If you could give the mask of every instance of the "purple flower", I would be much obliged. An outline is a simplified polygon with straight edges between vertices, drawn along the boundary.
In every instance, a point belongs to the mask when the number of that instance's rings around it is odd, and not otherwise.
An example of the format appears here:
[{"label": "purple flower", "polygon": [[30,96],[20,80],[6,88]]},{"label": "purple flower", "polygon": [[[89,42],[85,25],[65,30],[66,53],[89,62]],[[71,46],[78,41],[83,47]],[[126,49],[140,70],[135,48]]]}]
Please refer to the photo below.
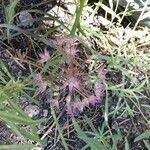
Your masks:
[{"label": "purple flower", "polygon": [[54,40],[52,40],[53,43],[59,46],[66,46],[67,48],[67,46],[71,47],[75,42],[75,38],[67,36],[57,35],[54,37]]},{"label": "purple flower", "polygon": [[94,89],[95,94],[98,99],[99,99],[103,96],[104,92],[104,85],[101,81],[97,81],[95,84]]},{"label": "purple flower", "polygon": [[81,111],[83,111],[84,107],[85,107],[83,102],[82,101],[78,101],[74,103],[74,110],[76,110],[76,108]]},{"label": "purple flower", "polygon": [[77,55],[76,54],[79,50],[74,46],[73,46],[69,48],[65,48],[64,51],[66,54],[67,52],[67,55],[73,56]]},{"label": "purple flower", "polygon": [[88,98],[89,103],[93,105],[94,107],[97,102],[98,98],[96,96],[92,95]]},{"label": "purple flower", "polygon": [[58,99],[52,99],[49,101],[51,106],[53,107],[57,107],[55,108],[59,109],[59,103]]},{"label": "purple flower", "polygon": [[43,93],[46,89],[47,87],[47,83],[46,82],[42,82],[39,84],[37,84],[38,88],[36,92],[38,96],[39,93]]},{"label": "purple flower", "polygon": [[40,56],[40,60],[38,62],[42,64],[45,62],[47,62],[50,57],[49,53],[45,47],[44,52],[45,53],[40,53],[39,56]]},{"label": "purple flower", "polygon": [[36,82],[41,82],[42,81],[42,77],[40,73],[33,72],[32,77],[33,75],[33,80]]},{"label": "purple flower", "polygon": [[79,91],[81,84],[78,78],[74,77],[71,77],[67,80],[66,80],[62,88],[64,89],[64,88],[68,87],[70,92],[72,92],[74,88],[75,89],[78,89]]},{"label": "purple flower", "polygon": [[47,86],[47,83],[42,80],[42,77],[40,73],[35,73],[34,71],[33,75],[33,79],[36,86],[38,87],[36,91],[35,92],[34,96],[36,96],[40,93],[42,93],[46,90]]},{"label": "purple flower", "polygon": [[71,96],[72,95],[68,94],[65,100],[66,100],[66,105],[70,105],[71,100]]},{"label": "purple flower", "polygon": [[85,107],[89,107],[89,99],[88,98],[84,98],[82,101],[83,106]]},{"label": "purple flower", "polygon": [[80,51],[76,48],[75,43],[76,40],[74,39],[76,38],[70,37],[59,35],[60,36],[55,36],[54,40],[51,41],[58,46],[59,46],[60,50],[64,53],[66,53],[66,55],[73,56],[75,56],[78,51]]},{"label": "purple flower", "polygon": [[67,108],[67,113],[68,115],[73,114],[73,106],[72,105],[68,105]]}]

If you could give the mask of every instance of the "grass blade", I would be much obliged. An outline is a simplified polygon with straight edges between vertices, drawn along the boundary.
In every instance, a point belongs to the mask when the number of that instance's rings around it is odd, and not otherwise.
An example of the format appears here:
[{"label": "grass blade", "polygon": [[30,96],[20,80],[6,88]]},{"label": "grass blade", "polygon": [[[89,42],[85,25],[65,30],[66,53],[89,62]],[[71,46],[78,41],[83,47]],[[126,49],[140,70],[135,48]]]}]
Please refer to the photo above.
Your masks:
[{"label": "grass blade", "polygon": [[31,144],[28,144],[24,145],[0,145],[0,150],[25,150],[33,148],[37,147],[36,146]]},{"label": "grass blade", "polygon": [[134,139],[134,143],[135,142],[139,141],[143,139],[148,139],[150,136],[150,130],[146,131]]}]

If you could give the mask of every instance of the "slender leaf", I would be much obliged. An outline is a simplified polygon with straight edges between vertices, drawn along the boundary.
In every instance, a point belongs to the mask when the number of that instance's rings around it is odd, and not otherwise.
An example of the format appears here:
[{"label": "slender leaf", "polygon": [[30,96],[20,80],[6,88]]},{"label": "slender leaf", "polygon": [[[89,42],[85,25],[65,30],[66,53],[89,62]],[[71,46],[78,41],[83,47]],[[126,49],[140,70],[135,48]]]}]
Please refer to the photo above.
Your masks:
[{"label": "slender leaf", "polygon": [[25,150],[33,148],[37,147],[36,146],[31,144],[28,144],[24,145],[0,145],[0,150]]},{"label": "slender leaf", "polygon": [[150,130],[149,130],[147,131],[146,131],[137,137],[135,138],[134,142],[140,141],[140,140],[144,139],[148,139],[150,136]]},{"label": "slender leaf", "polygon": [[148,150],[150,150],[150,144],[148,143],[144,140],[143,141],[147,149]]},{"label": "slender leaf", "polygon": [[9,121],[16,123],[25,124],[27,125],[36,124],[42,121],[39,121],[41,120],[35,121],[33,120],[29,118],[29,119],[22,117],[16,115],[18,114],[13,114],[8,112],[0,111],[0,119],[6,121],[6,122]]}]

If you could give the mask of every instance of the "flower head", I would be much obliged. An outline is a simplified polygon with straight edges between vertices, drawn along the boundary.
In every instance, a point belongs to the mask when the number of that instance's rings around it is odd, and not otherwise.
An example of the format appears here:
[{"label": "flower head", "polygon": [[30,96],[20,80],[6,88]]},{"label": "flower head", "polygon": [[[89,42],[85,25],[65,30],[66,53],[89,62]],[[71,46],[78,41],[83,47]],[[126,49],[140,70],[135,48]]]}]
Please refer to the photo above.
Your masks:
[{"label": "flower head", "polygon": [[38,88],[37,89],[35,93],[37,93],[34,95],[37,95],[44,92],[45,91],[47,87],[47,83],[46,82],[42,82],[37,84],[36,84]]},{"label": "flower head", "polygon": [[74,103],[74,109],[76,110],[77,109],[81,111],[83,111],[84,107],[85,107],[83,102],[82,101],[78,101]]},{"label": "flower head", "polygon": [[41,82],[42,81],[42,77],[40,73],[33,72],[32,77],[33,75],[33,80],[36,82]]},{"label": "flower head", "polygon": [[94,106],[95,106],[98,100],[98,98],[96,96],[92,95],[88,98],[88,102]]},{"label": "flower head", "polygon": [[70,92],[71,92],[75,89],[78,89],[79,91],[81,84],[78,78],[74,77],[71,77],[67,80],[66,80],[63,86],[63,89],[67,87],[68,87]]},{"label": "flower head", "polygon": [[75,42],[75,38],[67,36],[61,35],[55,35],[54,40],[52,40],[53,43],[59,46],[66,46],[67,48],[67,46],[71,47]]},{"label": "flower head", "polygon": [[89,99],[88,98],[84,98],[82,101],[82,105],[85,107],[89,107]]},{"label": "flower head", "polygon": [[40,60],[38,62],[42,64],[45,62],[47,62],[50,57],[49,53],[45,47],[44,52],[45,53],[40,53],[39,56],[40,56]]},{"label": "flower head", "polygon": [[79,51],[75,45],[75,43],[76,39],[72,37],[59,35],[57,36],[55,36],[54,40],[52,40],[53,43],[60,47],[60,50],[64,53],[69,56],[75,56],[78,51]]},{"label": "flower head", "polygon": [[73,46],[69,48],[65,48],[64,51],[67,55],[71,56],[75,56],[76,54],[79,50],[74,46]]},{"label": "flower head", "polygon": [[73,106],[71,105],[67,105],[67,113],[68,115],[73,114]]},{"label": "flower head", "polygon": [[59,103],[58,99],[51,99],[50,101],[50,105],[53,107],[55,107],[59,109]]},{"label": "flower head", "polygon": [[104,85],[100,80],[96,82],[94,87],[94,91],[97,98],[99,99],[103,96],[104,92]]},{"label": "flower head", "polygon": [[38,73],[34,72],[33,75],[33,79],[36,86],[38,87],[36,91],[34,96],[36,96],[40,93],[42,93],[46,90],[47,86],[47,83],[42,80],[42,77],[40,73]]}]

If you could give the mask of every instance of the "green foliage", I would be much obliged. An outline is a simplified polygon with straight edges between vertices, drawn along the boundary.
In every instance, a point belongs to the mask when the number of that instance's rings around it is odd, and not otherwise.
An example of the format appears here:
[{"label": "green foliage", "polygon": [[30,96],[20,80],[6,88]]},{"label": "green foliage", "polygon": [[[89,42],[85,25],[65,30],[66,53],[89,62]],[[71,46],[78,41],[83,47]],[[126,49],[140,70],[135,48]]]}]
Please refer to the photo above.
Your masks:
[{"label": "green foliage", "polygon": [[19,0],[9,0],[9,4],[6,6],[5,7],[5,12],[4,10],[5,14],[5,17],[7,25],[8,24],[12,24],[13,23],[13,19],[15,14],[15,9],[17,5],[19,2]]},{"label": "green foliage", "polygon": [[[92,131],[93,132],[87,131],[83,131],[80,127],[78,123],[76,122],[74,118],[73,118],[72,122],[73,120],[74,127],[77,132],[78,137],[83,140],[86,144],[82,149],[82,150],[88,148],[89,148],[93,150],[100,150],[98,149],[107,150],[116,150],[117,146],[118,143],[121,137],[119,130],[117,134],[109,134],[109,130],[105,132],[104,129],[106,126],[106,124],[104,123],[101,129],[97,130],[89,119],[85,116],[86,123],[88,124]],[[111,138],[113,145],[112,143],[112,147],[107,141],[108,139],[110,140]]]},{"label": "green foliage", "polygon": [[146,131],[138,136],[138,137],[135,138],[134,141],[135,142],[145,139],[148,139],[150,136],[150,130],[149,130],[147,131]]},{"label": "green foliage", "polygon": [[[4,8],[5,20],[6,24],[11,25],[13,24],[13,22],[15,14],[15,9],[17,5],[19,2],[19,0],[10,0],[8,5],[4,7],[6,8]],[[7,33],[8,41],[10,36],[10,31],[11,30],[7,29]]]},{"label": "green foliage", "polygon": [[61,139],[64,146],[65,150],[69,150],[69,149],[64,137],[63,138],[63,134],[61,130],[58,122],[56,116],[55,112],[53,107],[51,107],[51,113],[53,117],[54,121],[56,125],[56,127],[59,133],[59,135]]},{"label": "green foliage", "polygon": [[[48,40],[49,36],[56,31],[66,34],[65,32],[70,33],[71,36],[75,36],[77,31],[79,41],[86,47],[87,59],[90,59],[91,63],[88,69],[91,73],[95,71],[99,64],[103,63],[106,64],[106,69],[109,73],[120,72],[121,76],[121,79],[114,82],[109,78],[105,83],[105,97],[101,105],[104,121],[97,129],[88,117],[84,116],[84,120],[90,128],[90,130],[84,131],[77,122],[75,118],[73,118],[73,124],[79,138],[84,141],[85,145],[82,150],[89,148],[93,150],[116,150],[120,139],[123,137],[117,128],[113,134],[108,124],[110,118],[116,119],[119,115],[120,119],[124,113],[125,114],[132,118],[138,114],[140,114],[148,124],[149,122],[148,117],[144,115],[143,109],[150,109],[149,105],[142,103],[142,100],[149,100],[145,93],[149,94],[150,82],[149,72],[150,66],[150,53],[137,50],[137,47],[142,43],[137,43],[138,38],[134,41],[130,40],[122,46],[114,47],[109,45],[111,38],[107,39],[110,35],[109,30],[118,27],[113,20],[117,20],[117,23],[121,23],[125,16],[129,16],[136,11],[128,11],[127,6],[124,11],[117,13],[118,5],[119,4],[113,5],[113,0],[109,0],[108,5],[105,5],[104,0],[99,0],[99,2],[94,4],[93,11],[89,13],[88,20],[94,20],[100,10],[104,10],[105,14],[104,15],[106,20],[110,23],[108,28],[106,25],[106,31],[99,27],[85,21],[84,19],[84,10],[88,9],[89,7],[86,0],[80,0],[80,2],[74,4],[76,8],[75,14],[71,16],[74,20],[73,24],[61,21],[62,18],[58,19],[59,17],[57,13],[56,16],[37,10],[27,10],[28,12],[47,16],[35,19],[34,21],[45,20],[52,20],[60,24],[50,28],[44,30],[46,31],[39,32],[38,29],[25,30],[20,28],[13,24],[14,18],[20,14],[20,12],[16,14],[16,7],[20,0],[9,0],[9,5],[4,6],[5,24],[1,24],[0,28],[7,28],[7,35],[1,35],[0,39],[9,41],[12,38],[16,38],[18,35],[23,34],[30,38],[36,39],[45,44],[57,48],[57,47]],[[37,125],[44,120],[34,120],[28,117],[26,113],[19,107],[19,96],[24,93],[33,103],[40,104],[37,100],[25,93],[28,90],[35,91],[31,86],[32,82],[32,71],[30,66],[31,73],[29,77],[22,77],[14,78],[4,64],[5,63],[0,62],[0,120],[4,121],[9,126],[13,133],[25,141],[29,140],[37,142],[41,142],[41,140],[37,134]],[[53,75],[46,77],[49,83],[57,78],[59,78],[58,73],[65,59],[57,50],[50,59],[41,68],[37,67],[40,72],[43,76],[50,71]],[[59,124],[58,119],[53,108],[51,108],[51,112],[53,119],[53,123],[51,129],[55,124],[59,136],[66,150],[69,149]],[[150,150],[150,146],[146,139],[150,138],[150,131],[146,131],[134,139],[134,143],[143,140],[146,148]],[[19,149],[19,150],[32,148],[35,145],[1,145],[0,149]],[[105,54],[101,52],[101,39],[104,35],[104,41],[107,40],[107,45]],[[114,110],[109,110],[110,103],[112,104],[109,96],[110,92],[115,98]],[[129,150],[131,146],[128,141],[128,135],[125,139],[125,150]],[[144,79],[141,81],[137,80],[140,71],[143,73]],[[95,39],[94,43],[98,44],[97,49],[92,47],[94,47],[92,43],[89,39]],[[91,75],[91,82],[95,82],[98,78],[94,75]],[[140,21],[140,17],[133,28],[135,30]],[[22,128],[22,125],[30,129],[31,132],[27,132],[26,129]],[[28,79],[31,84],[27,85]],[[14,33],[10,31],[18,31]],[[122,110],[122,114],[118,113]],[[114,34],[118,31],[114,31]],[[134,69],[131,68],[133,65]],[[42,139],[46,136],[45,134]],[[98,49],[100,47],[100,52]],[[146,44],[148,45],[149,41]]]},{"label": "green foliage", "polygon": [[[2,61],[1,63],[0,61],[0,70],[1,74],[0,79],[0,120],[4,121],[10,127],[14,134],[18,135],[21,139],[21,136],[24,140],[28,139],[39,142],[40,140],[37,134],[36,127],[36,125],[40,123],[43,120],[34,120],[28,117],[28,116],[18,105],[19,101],[19,97],[22,92],[26,89],[26,85],[18,78],[19,79],[15,79],[9,72],[7,68]],[[29,132],[26,130],[22,128],[20,128],[20,125],[26,125],[29,129],[30,127],[31,132]],[[24,145],[22,148],[25,147]]]},{"label": "green foliage", "polygon": [[0,145],[0,150],[25,150],[35,148],[35,145],[29,144],[31,145],[27,144],[24,144],[26,145]]},{"label": "green foliage", "polygon": [[144,140],[143,141],[147,149],[148,150],[150,150],[150,144]]},{"label": "green foliage", "polygon": [[73,36],[75,35],[77,29],[82,33],[83,33],[84,36],[84,33],[80,24],[80,17],[81,19],[83,9],[85,4],[85,0],[80,0],[79,5],[77,2],[76,7],[76,11],[75,15],[76,17],[72,28],[70,32],[70,35]]}]

